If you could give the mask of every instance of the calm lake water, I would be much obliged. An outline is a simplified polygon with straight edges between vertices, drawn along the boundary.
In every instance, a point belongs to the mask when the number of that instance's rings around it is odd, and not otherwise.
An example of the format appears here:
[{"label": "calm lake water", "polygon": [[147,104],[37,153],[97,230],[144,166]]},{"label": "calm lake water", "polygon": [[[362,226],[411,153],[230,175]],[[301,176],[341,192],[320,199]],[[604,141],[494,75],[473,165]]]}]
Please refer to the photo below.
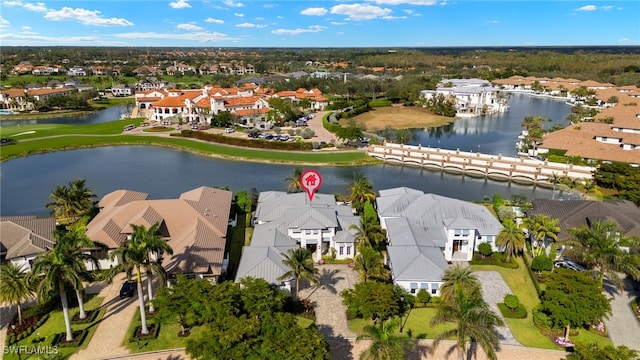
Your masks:
[{"label": "calm lake water", "polygon": [[[0,175],[0,215],[44,215],[49,213],[44,206],[49,200],[49,195],[56,186],[66,184],[76,178],[84,178],[93,191],[100,197],[114,190],[127,189],[149,193],[151,199],[177,197],[180,193],[203,185],[225,187],[238,191],[254,188],[260,191],[273,190],[286,190],[286,180],[295,166],[223,160],[169,149],[140,146],[117,147],[86,149],[44,154],[11,160],[1,164]],[[375,189],[405,186],[445,196],[472,201],[498,193],[506,197],[523,194],[529,198],[552,198],[551,190],[533,186],[481,179],[413,167],[386,164],[360,167],[314,167],[323,175],[322,193],[344,193],[355,170],[361,170],[373,183]],[[534,98],[524,95],[512,95],[509,101],[512,110],[504,115],[461,120],[435,131],[416,132],[422,145],[435,144],[440,140],[440,147],[476,151],[479,144],[481,152],[515,155],[514,143],[521,130],[520,124],[525,115],[543,116],[553,120],[549,125],[563,122],[570,110],[568,106],[557,100]],[[87,119],[86,124],[109,120]]]},{"label": "calm lake water", "polygon": [[78,116],[67,116],[43,119],[23,120],[18,121],[6,120],[2,120],[1,125],[34,124],[96,124],[120,119],[122,114],[127,113],[127,108],[124,106],[116,106],[87,114]]}]

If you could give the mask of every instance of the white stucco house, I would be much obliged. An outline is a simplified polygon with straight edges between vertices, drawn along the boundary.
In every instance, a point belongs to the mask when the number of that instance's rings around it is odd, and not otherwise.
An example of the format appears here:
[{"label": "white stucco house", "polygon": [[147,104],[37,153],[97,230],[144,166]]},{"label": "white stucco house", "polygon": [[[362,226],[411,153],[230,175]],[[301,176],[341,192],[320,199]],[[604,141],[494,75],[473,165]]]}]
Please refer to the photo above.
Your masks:
[{"label": "white stucco house", "polygon": [[500,89],[493,86],[489,81],[480,79],[448,79],[440,82],[435,90],[422,90],[419,95],[426,100],[430,99],[441,94],[446,98],[454,98],[456,105],[456,116],[461,117],[473,117],[483,115],[499,114],[508,111],[509,107],[505,99],[498,96]]},{"label": "white stucco house", "polygon": [[484,242],[491,244],[494,251],[499,251],[494,240],[503,227],[485,206],[433,194],[426,194],[421,191],[404,187],[380,190],[380,195],[377,199],[378,213],[382,227],[386,229],[389,242],[388,249],[388,261],[394,282],[414,294],[422,287],[434,295],[438,295],[442,276],[449,263],[470,261],[479,245]]},{"label": "white stucco house", "polygon": [[360,218],[353,215],[350,205],[337,205],[334,195],[316,193],[311,202],[306,193],[289,193],[274,191],[260,193],[257,208],[253,218],[254,230],[250,246],[244,246],[242,255],[236,276],[236,281],[248,276],[260,278],[289,291],[294,284],[293,279],[282,281],[276,279],[288,270],[282,263],[282,254],[286,254],[289,249],[306,248],[312,252],[314,261],[318,261],[325,255],[335,254],[336,259],[352,258],[355,254],[355,231],[348,229],[353,225],[360,225]]}]

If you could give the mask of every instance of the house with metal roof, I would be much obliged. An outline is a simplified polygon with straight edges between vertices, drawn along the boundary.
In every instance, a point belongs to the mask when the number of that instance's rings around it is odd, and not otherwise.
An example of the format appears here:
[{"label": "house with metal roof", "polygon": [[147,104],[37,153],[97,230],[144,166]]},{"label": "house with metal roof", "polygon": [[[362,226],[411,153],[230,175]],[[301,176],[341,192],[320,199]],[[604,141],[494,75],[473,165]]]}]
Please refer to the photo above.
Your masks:
[{"label": "house with metal roof", "polygon": [[55,244],[53,233],[56,227],[56,220],[52,217],[20,216],[0,217],[0,264],[11,262],[18,266],[23,266],[26,271],[30,271],[34,260],[38,255],[52,248]]},{"label": "house with metal roof", "polygon": [[495,238],[502,228],[500,222],[483,206],[456,199],[436,195],[405,187],[381,190],[377,199],[378,213],[382,227],[386,229],[389,242],[387,248],[389,264],[394,282],[414,294],[422,287],[434,295],[438,295],[442,275],[450,262],[470,261],[479,244],[485,242],[491,244],[495,251],[499,249],[495,246]]},{"label": "house with metal roof", "polygon": [[311,202],[306,193],[288,193],[275,191],[260,192],[257,208],[252,220],[254,228],[250,246],[244,246],[236,277],[236,281],[249,276],[263,279],[290,292],[294,283],[292,279],[281,281],[276,279],[289,270],[282,262],[284,254],[290,249],[305,248],[311,251],[315,261],[321,260],[323,255],[335,254],[336,259],[352,258],[355,254],[355,231],[350,229],[351,225],[360,225],[360,218],[354,215],[350,206],[337,204],[334,195],[316,193]]}]

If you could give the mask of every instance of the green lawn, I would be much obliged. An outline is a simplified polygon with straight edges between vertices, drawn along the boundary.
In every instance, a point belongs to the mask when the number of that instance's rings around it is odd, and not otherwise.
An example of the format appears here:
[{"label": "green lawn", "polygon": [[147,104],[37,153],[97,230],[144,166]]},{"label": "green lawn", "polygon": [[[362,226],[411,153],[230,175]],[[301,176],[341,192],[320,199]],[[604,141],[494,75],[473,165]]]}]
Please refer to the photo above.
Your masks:
[{"label": "green lawn", "polygon": [[[435,308],[413,308],[409,314],[408,319],[407,316],[401,317],[404,324],[403,332],[409,334],[414,338],[425,338],[432,339],[442,332],[454,328],[454,323],[442,324],[434,327],[429,324],[436,312]],[[373,323],[371,321],[362,319],[353,319],[348,321],[348,326],[350,330],[357,334],[362,334],[364,326],[371,324]]]},{"label": "green lawn", "polygon": [[[533,323],[533,319],[530,311],[540,302],[538,298],[533,284],[522,259],[517,259],[519,265],[519,269],[511,269],[490,265],[471,265],[472,269],[478,271],[498,271],[513,293],[525,307],[528,315],[526,319],[504,319],[507,325],[517,340],[523,345],[529,347],[552,349],[560,349],[551,338],[541,333]],[[574,343],[589,343],[596,342],[600,345],[608,344],[612,344],[609,339],[590,332],[586,330],[580,329],[579,335],[571,338]]]},{"label": "green lawn", "polygon": [[247,217],[242,214],[238,214],[237,219],[237,227],[229,227],[226,246],[226,249],[229,249],[229,261],[228,276],[230,280],[235,279],[237,268],[239,264],[242,252],[242,249],[245,244],[246,222]]},{"label": "green lawn", "polygon": [[[56,334],[65,332],[65,325],[61,307],[50,313],[50,316],[44,324],[29,336],[12,346],[25,346],[29,347],[34,346],[47,347],[52,346],[53,337]],[[106,310],[101,309],[97,317],[92,323],[86,324],[72,324],[72,331],[84,329],[88,329],[89,332],[80,347],[61,347],[57,348],[61,358],[66,359],[81,349],[86,348],[103,316]],[[91,297],[85,304],[85,310],[88,311],[99,308],[104,298],[100,297]],[[4,354],[4,360],[10,360],[19,359],[18,354]],[[71,319],[79,312],[79,308],[73,308],[70,312]],[[21,359],[36,358],[38,356],[27,357],[22,355]],[[45,339],[40,342],[33,342],[36,338]]]},{"label": "green lawn", "polygon": [[[177,348],[185,348],[187,340],[198,336],[206,332],[206,327],[202,326],[197,326],[191,329],[191,333],[189,337],[179,337],[178,334],[181,330],[180,324],[177,322],[165,323],[160,324],[160,331],[156,339],[148,340],[144,340],[139,342],[140,349],[137,342],[129,342],[129,337],[125,338],[123,346],[129,349],[132,353],[153,351]],[[134,319],[129,326],[127,334],[131,334],[134,327],[140,326],[139,308],[135,314]],[[148,326],[155,323],[156,320],[148,318],[147,323]]]},{"label": "green lawn", "polygon": [[0,161],[5,161],[16,157],[27,156],[32,154],[80,148],[125,145],[153,145],[174,148],[209,155],[241,160],[252,160],[285,163],[348,165],[380,162],[359,151],[331,152],[314,153],[310,152],[271,151],[262,149],[253,149],[225,146],[213,143],[205,143],[186,138],[174,137],[137,136],[125,134],[121,135],[123,127],[128,124],[138,125],[143,119],[124,119],[100,124],[78,125],[40,124],[2,127],[1,137],[13,138],[17,143],[3,146],[0,157]]}]

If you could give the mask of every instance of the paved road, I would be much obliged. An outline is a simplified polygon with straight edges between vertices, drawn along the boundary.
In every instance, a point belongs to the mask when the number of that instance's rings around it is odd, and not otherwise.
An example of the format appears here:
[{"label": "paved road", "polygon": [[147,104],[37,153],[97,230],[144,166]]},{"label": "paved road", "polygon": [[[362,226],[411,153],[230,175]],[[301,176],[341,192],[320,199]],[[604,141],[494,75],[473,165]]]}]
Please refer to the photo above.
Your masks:
[{"label": "paved road", "polygon": [[[485,301],[489,304],[490,308],[504,320],[503,316],[497,306],[497,303],[502,303],[506,294],[510,294],[512,293],[509,287],[499,273],[495,271],[475,271],[474,273],[478,278],[482,287],[482,295]],[[500,343],[504,345],[521,345],[515,338],[507,326],[505,326],[496,328],[500,339]]]}]

